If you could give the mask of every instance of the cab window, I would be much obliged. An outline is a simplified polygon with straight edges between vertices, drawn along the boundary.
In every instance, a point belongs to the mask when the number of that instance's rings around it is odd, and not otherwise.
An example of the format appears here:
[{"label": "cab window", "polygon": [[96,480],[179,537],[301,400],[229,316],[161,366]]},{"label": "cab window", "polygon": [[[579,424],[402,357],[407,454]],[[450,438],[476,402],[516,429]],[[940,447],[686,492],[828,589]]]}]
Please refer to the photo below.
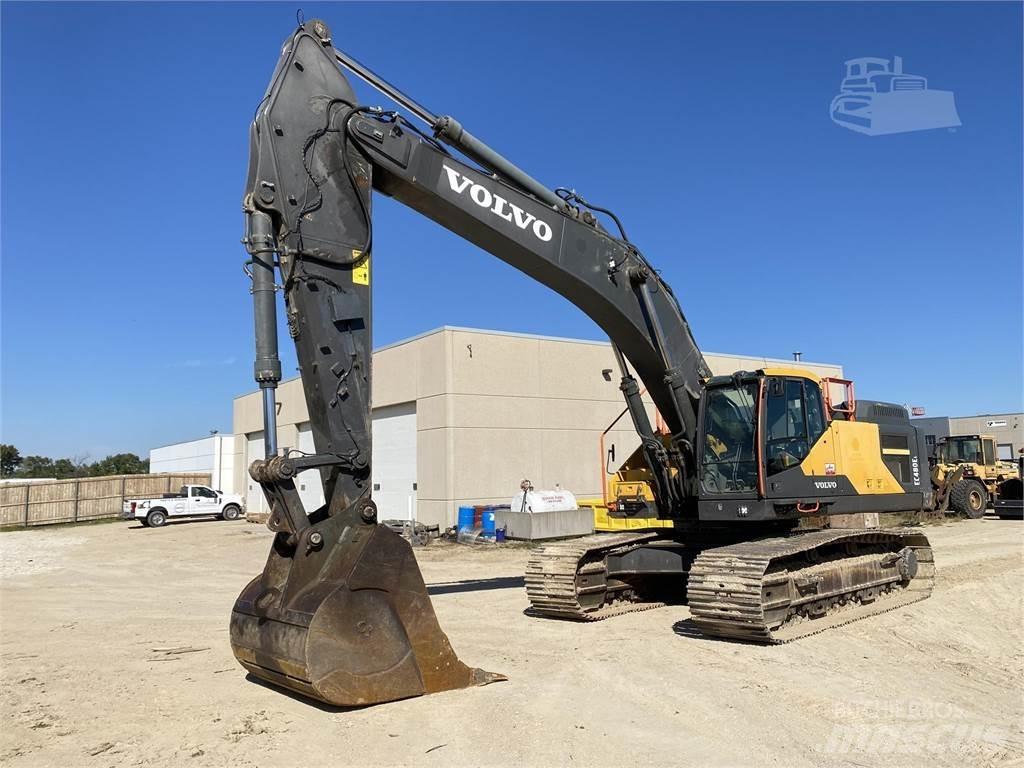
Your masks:
[{"label": "cab window", "polygon": [[194,486],[192,489],[192,497],[218,498],[215,492],[208,488],[199,486]]},{"label": "cab window", "polygon": [[755,439],[755,419],[758,388],[756,382],[742,382],[735,386],[725,386],[713,388],[706,391],[701,479],[704,491],[712,494],[755,491],[757,486],[757,469]]},{"label": "cab window", "polygon": [[808,381],[803,381],[804,389],[809,440],[812,445],[825,430],[824,410],[819,386],[815,383]]},{"label": "cab window", "polygon": [[[808,410],[805,406],[804,381],[797,379],[776,379],[769,380],[765,419],[765,454],[767,475],[772,475],[799,464],[808,453],[810,444],[817,435],[808,436]],[[819,399],[816,403],[817,411],[815,430],[823,429]]]},{"label": "cab window", "polygon": [[994,465],[995,461],[993,441],[988,439],[983,440],[984,460],[984,464],[987,466]]}]

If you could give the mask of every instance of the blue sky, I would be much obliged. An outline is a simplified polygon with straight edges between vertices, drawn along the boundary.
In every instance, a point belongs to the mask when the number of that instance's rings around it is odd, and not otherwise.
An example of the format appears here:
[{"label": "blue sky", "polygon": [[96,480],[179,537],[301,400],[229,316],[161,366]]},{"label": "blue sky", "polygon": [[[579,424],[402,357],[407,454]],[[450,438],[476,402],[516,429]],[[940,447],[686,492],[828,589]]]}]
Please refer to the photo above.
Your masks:
[{"label": "blue sky", "polygon": [[[925,406],[932,416],[1022,409],[1021,5],[1012,3],[700,4],[301,4],[307,20],[320,16],[332,26],[336,43],[437,113],[447,113],[549,186],[569,186],[619,214],[633,238],[674,288],[704,350],[787,358],[797,348],[809,359],[842,363],[863,396]],[[29,453],[103,456],[231,430],[231,398],[253,389],[250,297],[242,266],[240,199],[247,163],[247,127],[294,21],[297,4],[4,4],[2,24],[2,439]],[[446,324],[596,339],[599,328],[562,298],[394,202],[377,197],[375,220],[375,344],[384,344]],[[931,88],[954,91],[963,127],[870,138],[838,127],[827,116],[847,58],[902,55],[906,72],[928,76]],[[376,104],[381,98],[357,83],[362,100]],[[294,354],[286,348],[285,372],[295,375]]]}]

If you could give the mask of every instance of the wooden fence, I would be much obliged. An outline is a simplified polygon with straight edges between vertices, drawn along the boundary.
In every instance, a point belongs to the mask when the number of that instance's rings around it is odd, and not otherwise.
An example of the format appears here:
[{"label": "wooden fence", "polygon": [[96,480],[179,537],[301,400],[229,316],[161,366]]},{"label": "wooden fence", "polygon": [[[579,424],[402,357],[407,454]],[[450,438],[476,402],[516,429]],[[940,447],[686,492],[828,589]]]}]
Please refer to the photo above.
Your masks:
[{"label": "wooden fence", "polygon": [[25,483],[0,484],[0,527],[33,526],[94,520],[121,516],[123,499],[157,497],[165,493],[177,492],[182,485],[189,484],[209,485],[211,481],[210,473],[170,473],[162,474],[92,477]]}]

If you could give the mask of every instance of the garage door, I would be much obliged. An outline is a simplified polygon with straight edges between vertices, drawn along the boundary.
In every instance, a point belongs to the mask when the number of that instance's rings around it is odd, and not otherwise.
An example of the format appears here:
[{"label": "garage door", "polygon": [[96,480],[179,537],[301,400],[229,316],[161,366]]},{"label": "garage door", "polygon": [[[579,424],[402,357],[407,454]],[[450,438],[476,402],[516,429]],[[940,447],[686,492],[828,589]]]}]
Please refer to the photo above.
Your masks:
[{"label": "garage door", "polygon": [[[324,496],[321,475],[319,470],[313,469],[299,473],[296,484],[302,502],[307,514],[319,509],[324,503]],[[298,450],[307,454],[316,454],[310,423],[307,422],[298,426]]]},{"label": "garage door", "polygon": [[247,443],[245,473],[246,483],[246,506],[248,512],[262,512],[267,508],[261,486],[248,474],[248,466],[255,460],[265,458],[264,431],[246,434]]},{"label": "garage door", "polygon": [[414,402],[374,409],[372,425],[372,469],[373,497],[378,507],[378,519],[409,519],[415,517],[416,495],[416,411]]}]

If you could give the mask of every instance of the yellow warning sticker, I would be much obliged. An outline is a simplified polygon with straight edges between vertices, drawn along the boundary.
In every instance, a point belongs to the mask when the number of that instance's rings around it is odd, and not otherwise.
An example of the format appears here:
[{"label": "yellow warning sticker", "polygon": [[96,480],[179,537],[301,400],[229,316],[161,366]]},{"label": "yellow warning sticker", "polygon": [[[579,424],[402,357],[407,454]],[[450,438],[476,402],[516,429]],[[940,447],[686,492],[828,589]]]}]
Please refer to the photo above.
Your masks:
[{"label": "yellow warning sticker", "polygon": [[[368,253],[365,258],[353,265],[352,273],[353,283],[358,285],[369,286],[370,282],[370,259]],[[353,249],[352,254],[354,259],[359,259],[362,254],[361,251]]]}]

